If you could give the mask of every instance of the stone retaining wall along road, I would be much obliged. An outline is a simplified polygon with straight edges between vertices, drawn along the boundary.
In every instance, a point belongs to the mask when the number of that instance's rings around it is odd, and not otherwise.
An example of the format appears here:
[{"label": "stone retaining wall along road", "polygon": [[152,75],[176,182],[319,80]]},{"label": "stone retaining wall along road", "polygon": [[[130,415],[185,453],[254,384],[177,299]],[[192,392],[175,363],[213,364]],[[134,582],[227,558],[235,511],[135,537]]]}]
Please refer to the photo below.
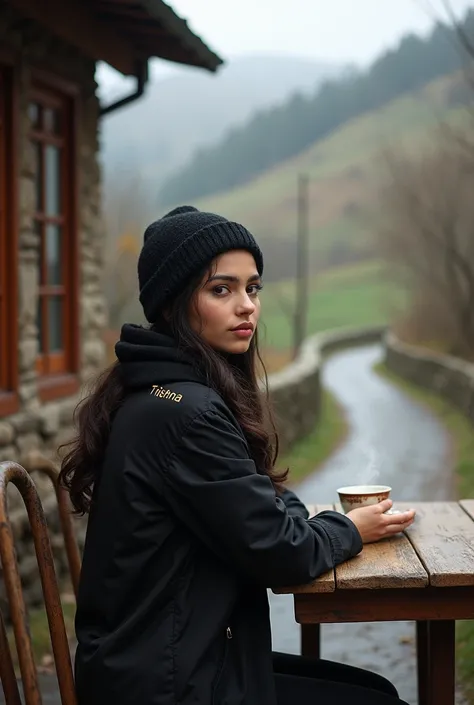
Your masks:
[{"label": "stone retaining wall along road", "polygon": [[406,380],[438,394],[450,402],[469,418],[474,421],[474,365],[457,358],[432,352],[426,349],[416,347],[400,341],[392,332],[388,332],[385,337],[384,345],[385,349],[385,361],[387,368]]},{"label": "stone retaining wall along road", "polygon": [[386,330],[382,327],[361,328],[349,328],[337,329],[314,335],[305,341],[296,360],[280,371],[269,376],[269,388],[271,403],[276,414],[281,450],[286,451],[295,442],[305,437],[314,429],[320,412],[321,394],[320,372],[324,357],[333,352],[341,349],[378,342]]}]

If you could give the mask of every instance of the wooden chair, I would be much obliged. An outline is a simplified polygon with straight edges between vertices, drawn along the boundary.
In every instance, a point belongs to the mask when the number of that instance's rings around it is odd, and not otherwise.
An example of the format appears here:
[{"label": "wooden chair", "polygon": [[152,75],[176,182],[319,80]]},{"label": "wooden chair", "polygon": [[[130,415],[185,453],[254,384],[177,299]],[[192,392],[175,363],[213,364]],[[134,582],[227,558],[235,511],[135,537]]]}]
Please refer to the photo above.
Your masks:
[{"label": "wooden chair", "polygon": [[[0,463],[0,556],[3,576],[13,629],[26,705],[41,705],[42,701],[27,620],[26,608],[15,553],[12,531],[7,512],[7,487],[11,481],[20,492],[26,507],[33,538],[51,639],[54,660],[62,705],[77,705],[70,655],[48,529],[41,501],[33,481],[25,468],[14,462]],[[3,620],[0,620],[0,673],[7,705],[21,705],[20,697]]]},{"label": "wooden chair", "polygon": [[4,621],[2,613],[0,611],[0,679],[3,689],[6,705],[22,705],[14,668],[13,662]]},{"label": "wooden chair", "polygon": [[78,590],[81,567],[81,559],[73,525],[70,503],[67,492],[64,488],[59,485],[58,478],[59,473],[55,465],[49,460],[36,451],[30,453],[22,459],[22,465],[30,475],[37,472],[44,476],[48,477],[54,488],[57,500],[60,523],[64,541],[72,586],[76,600]]}]

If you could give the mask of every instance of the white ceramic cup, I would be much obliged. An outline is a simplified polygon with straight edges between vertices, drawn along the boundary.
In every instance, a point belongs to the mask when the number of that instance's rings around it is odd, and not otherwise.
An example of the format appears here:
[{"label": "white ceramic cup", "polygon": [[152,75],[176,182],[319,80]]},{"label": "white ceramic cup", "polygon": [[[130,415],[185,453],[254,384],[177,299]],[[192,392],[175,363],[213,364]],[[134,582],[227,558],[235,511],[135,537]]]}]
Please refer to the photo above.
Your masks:
[{"label": "white ceramic cup", "polygon": [[354,509],[360,507],[372,505],[376,504],[390,497],[391,487],[383,485],[356,485],[352,486],[341,487],[337,490],[342,507],[345,514]]}]

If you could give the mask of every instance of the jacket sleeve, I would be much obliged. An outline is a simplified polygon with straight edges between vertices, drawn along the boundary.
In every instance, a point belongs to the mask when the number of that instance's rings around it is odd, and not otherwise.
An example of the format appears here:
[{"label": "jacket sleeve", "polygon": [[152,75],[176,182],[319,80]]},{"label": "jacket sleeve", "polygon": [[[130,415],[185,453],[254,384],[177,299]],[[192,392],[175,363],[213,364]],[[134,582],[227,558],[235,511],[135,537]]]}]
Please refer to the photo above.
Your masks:
[{"label": "jacket sleeve", "polygon": [[300,516],[306,519],[310,518],[309,517],[309,513],[305,505],[294,492],[286,488],[280,495],[281,499],[284,503],[288,512],[292,516]]},{"label": "jacket sleeve", "polygon": [[203,542],[221,558],[234,568],[267,587],[301,584],[312,580],[329,569],[360,552],[363,547],[360,536],[352,521],[337,512],[328,512],[308,520],[300,516],[291,516],[282,500],[277,496],[269,478],[256,472],[255,464],[249,457],[246,442],[232,423],[219,411],[211,410],[197,416],[189,425],[164,472],[164,491],[166,500],[175,515]]}]

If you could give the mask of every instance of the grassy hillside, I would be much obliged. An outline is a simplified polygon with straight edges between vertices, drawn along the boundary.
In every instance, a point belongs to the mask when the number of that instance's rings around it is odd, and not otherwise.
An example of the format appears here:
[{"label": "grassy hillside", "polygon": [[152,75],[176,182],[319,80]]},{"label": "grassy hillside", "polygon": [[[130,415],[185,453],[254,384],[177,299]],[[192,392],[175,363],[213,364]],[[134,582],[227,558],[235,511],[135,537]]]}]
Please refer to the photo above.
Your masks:
[{"label": "grassy hillside", "polygon": [[[403,293],[399,290],[386,278],[384,266],[377,262],[370,262],[333,269],[323,273],[312,281],[308,319],[308,334],[341,326],[360,326],[384,324],[397,315],[404,305]],[[290,281],[279,284],[267,284],[262,293],[263,345],[272,361],[291,350],[291,320],[288,310],[294,311],[294,282]]]},{"label": "grassy hillside", "polygon": [[324,255],[323,265],[344,261],[344,253],[348,254],[346,261],[351,260],[351,253],[364,255],[370,245],[370,224],[365,215],[366,208],[375,202],[380,176],[379,154],[383,147],[405,145],[414,153],[430,139],[430,130],[443,121],[458,123],[466,119],[467,110],[463,106],[469,94],[460,74],[439,79],[415,94],[409,94],[388,104],[383,108],[353,120],[297,157],[290,160],[243,186],[198,202],[198,206],[240,220],[253,230],[259,238],[270,238],[290,239],[294,237],[296,218],[296,181],[298,173],[307,173],[310,178],[310,222],[312,250],[314,255]]}]

